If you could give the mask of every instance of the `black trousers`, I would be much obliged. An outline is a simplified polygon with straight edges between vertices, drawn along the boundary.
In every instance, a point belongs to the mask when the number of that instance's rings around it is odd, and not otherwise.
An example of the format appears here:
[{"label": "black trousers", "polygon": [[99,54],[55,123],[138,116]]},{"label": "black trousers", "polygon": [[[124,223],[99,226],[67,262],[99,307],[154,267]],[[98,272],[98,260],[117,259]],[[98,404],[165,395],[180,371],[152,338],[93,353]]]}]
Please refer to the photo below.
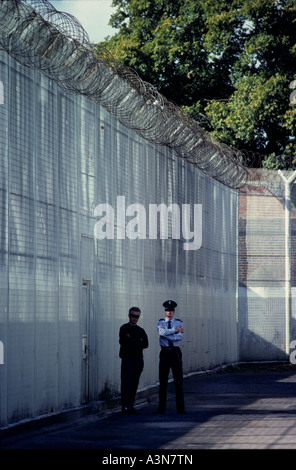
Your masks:
[{"label": "black trousers", "polygon": [[122,408],[127,408],[129,409],[133,407],[138,386],[140,377],[143,370],[144,364],[143,358],[122,358],[121,367],[121,400]]},{"label": "black trousers", "polygon": [[170,369],[172,370],[174,381],[176,397],[176,404],[177,412],[180,413],[184,412],[183,378],[182,359],[182,353],[179,347],[172,348],[162,348],[160,352],[159,369],[159,379],[160,383],[159,390],[159,408],[158,408],[160,412],[165,412],[166,408],[167,392],[167,386]]}]

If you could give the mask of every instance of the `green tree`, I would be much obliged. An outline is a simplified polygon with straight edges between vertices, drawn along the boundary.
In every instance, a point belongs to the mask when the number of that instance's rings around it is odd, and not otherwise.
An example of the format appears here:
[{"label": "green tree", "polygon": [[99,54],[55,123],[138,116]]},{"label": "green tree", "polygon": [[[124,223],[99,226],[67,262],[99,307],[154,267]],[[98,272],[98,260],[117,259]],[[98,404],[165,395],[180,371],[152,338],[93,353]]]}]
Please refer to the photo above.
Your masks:
[{"label": "green tree", "polygon": [[219,62],[228,51],[239,40],[241,44],[241,51],[231,65],[229,76],[234,88],[226,101],[211,100],[206,107],[205,111],[211,123],[214,135],[221,140],[236,148],[242,148],[267,155],[261,164],[269,168],[286,166],[285,160],[292,162],[291,157],[296,157],[295,131],[296,119],[296,110],[289,100],[289,83],[296,77],[296,0],[246,0],[237,3],[237,17],[242,19],[240,32],[228,30],[220,20],[218,10],[223,8],[223,15],[233,13],[233,8],[223,3],[216,7],[217,2],[206,2],[205,9],[209,27],[206,42],[206,49],[214,52]]},{"label": "green tree", "polygon": [[133,68],[142,79],[151,83],[170,100],[185,108],[198,121],[204,115],[203,126],[221,141],[235,148],[244,149],[266,155],[263,166],[285,165],[285,156],[296,156],[295,126],[296,122],[296,108],[289,101],[289,83],[296,78],[296,0],[181,0],[177,2],[173,0],[113,0],[113,4],[117,9],[109,24],[119,29],[118,33],[99,45],[109,49],[117,62]]},{"label": "green tree", "polygon": [[178,2],[170,0],[113,0],[113,6],[117,7],[117,11],[112,17],[110,23],[114,28],[119,28],[119,32],[104,42],[99,44],[99,48],[106,47],[112,54],[118,64],[127,65],[136,71],[142,79],[152,84],[167,98],[179,105],[192,106],[196,109],[203,108],[198,104],[210,96],[219,99],[230,92],[229,81],[226,73],[217,88],[217,71],[213,62],[209,60],[208,54],[203,45],[206,29],[203,18],[203,11],[200,2],[193,0],[187,1],[183,0]]}]

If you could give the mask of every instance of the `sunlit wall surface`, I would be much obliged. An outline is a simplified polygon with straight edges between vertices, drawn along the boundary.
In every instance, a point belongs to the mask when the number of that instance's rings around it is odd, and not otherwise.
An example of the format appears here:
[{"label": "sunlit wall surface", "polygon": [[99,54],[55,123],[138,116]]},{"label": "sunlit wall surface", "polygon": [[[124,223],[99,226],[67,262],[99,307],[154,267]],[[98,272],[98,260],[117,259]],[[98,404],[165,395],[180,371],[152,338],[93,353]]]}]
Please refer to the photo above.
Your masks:
[{"label": "sunlit wall surface", "polygon": [[[159,347],[156,326],[157,320],[164,315],[162,303],[172,297],[178,304],[175,316],[183,320],[185,332],[182,346],[184,374],[237,361],[237,194],[172,154],[167,148],[154,146],[125,128],[101,107],[80,96],[68,94],[38,72],[19,65],[5,53],[0,54],[0,77],[4,91],[4,101],[0,106],[0,148],[1,152],[0,191],[0,339],[4,352],[4,363],[0,365],[0,394],[1,427],[42,415],[72,408],[89,401],[118,394],[120,389],[119,327],[128,320],[128,308],[134,304],[143,310],[139,324],[146,329],[150,346],[144,353],[145,368],[141,378],[140,389],[157,383]],[[182,204],[187,204],[191,214],[191,231],[198,222],[202,232],[201,246],[193,250],[184,250],[185,236],[162,238],[160,222],[156,239],[149,238],[149,209],[151,204],[178,205],[182,219]],[[132,204],[139,204],[146,212],[146,237],[136,239],[126,236],[125,227],[132,218],[126,214],[117,214],[119,201],[125,203],[125,210]],[[94,231],[99,218],[96,208],[101,204],[109,204],[114,210],[114,238],[97,239]],[[194,207],[201,204],[202,220],[193,220]]]},{"label": "sunlit wall surface", "polygon": [[[272,361],[287,360],[290,350],[290,343],[296,339],[295,311],[296,277],[296,233],[295,229],[296,215],[295,205],[296,199],[296,184],[290,184],[291,209],[289,214],[290,222],[290,258],[286,249],[287,223],[285,219],[288,205],[285,200],[285,184],[277,172],[264,171],[261,178],[265,183],[256,186],[256,182],[240,195],[239,225],[239,356],[241,361]],[[294,173],[290,170],[285,172],[287,179]],[[287,317],[288,302],[290,303],[289,316]],[[286,272],[287,266],[290,271],[290,276]],[[291,344],[291,352],[296,347]],[[290,288],[287,284],[290,278]]]}]

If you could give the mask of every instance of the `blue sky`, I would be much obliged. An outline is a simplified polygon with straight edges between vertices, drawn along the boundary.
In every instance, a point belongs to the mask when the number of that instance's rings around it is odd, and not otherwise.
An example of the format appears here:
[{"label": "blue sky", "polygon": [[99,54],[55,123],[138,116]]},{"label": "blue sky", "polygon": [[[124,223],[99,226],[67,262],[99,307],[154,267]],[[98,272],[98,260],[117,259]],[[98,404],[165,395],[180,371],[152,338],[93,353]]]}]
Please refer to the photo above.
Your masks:
[{"label": "blue sky", "polygon": [[112,0],[49,0],[52,5],[58,10],[72,14],[78,19],[88,34],[91,42],[98,42],[103,40],[108,35],[112,36],[117,31],[109,26],[108,25],[111,14],[117,10],[111,7],[112,3]]}]

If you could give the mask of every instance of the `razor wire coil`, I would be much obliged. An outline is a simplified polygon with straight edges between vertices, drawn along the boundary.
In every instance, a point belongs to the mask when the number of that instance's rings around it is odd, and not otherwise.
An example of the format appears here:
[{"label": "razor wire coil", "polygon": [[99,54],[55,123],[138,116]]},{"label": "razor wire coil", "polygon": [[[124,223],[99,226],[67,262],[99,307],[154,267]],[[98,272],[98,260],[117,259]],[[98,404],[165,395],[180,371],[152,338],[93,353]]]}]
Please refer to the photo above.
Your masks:
[{"label": "razor wire coil", "polygon": [[47,0],[0,0],[0,47],[23,65],[38,69],[46,76],[67,90],[83,95],[104,107],[125,126],[153,144],[167,146],[181,158],[196,166],[207,175],[234,189],[238,189],[247,184],[251,174],[249,169],[243,164],[244,156],[243,152],[232,149],[216,140],[180,108],[169,101],[150,84],[144,81],[131,69],[116,64],[111,55],[104,49],[99,54],[95,52],[86,32],[75,17],[66,13],[57,11]]}]

